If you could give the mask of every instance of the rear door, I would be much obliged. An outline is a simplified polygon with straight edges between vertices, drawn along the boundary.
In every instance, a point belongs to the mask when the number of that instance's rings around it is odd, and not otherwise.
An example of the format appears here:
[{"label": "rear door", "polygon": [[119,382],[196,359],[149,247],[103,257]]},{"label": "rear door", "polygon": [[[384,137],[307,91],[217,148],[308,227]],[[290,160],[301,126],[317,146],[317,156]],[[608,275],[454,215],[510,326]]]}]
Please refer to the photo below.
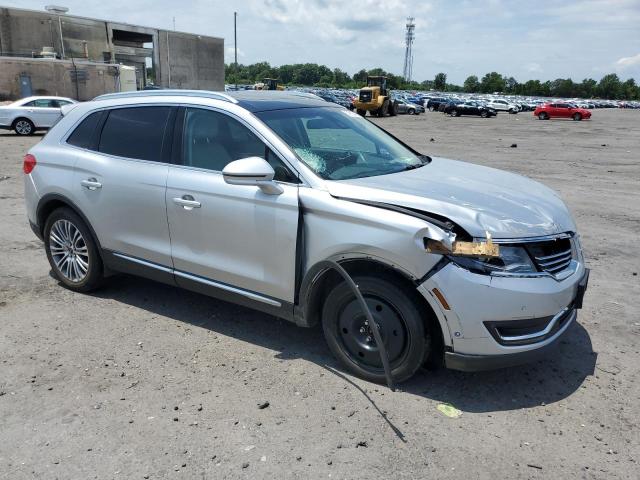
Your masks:
[{"label": "rear door", "polygon": [[134,262],[142,260],[167,268],[171,267],[170,239],[166,215],[165,195],[173,122],[177,108],[168,106],[142,106],[116,108],[105,111],[97,121],[95,137],[89,146],[82,142],[76,142],[72,133],[66,142],[78,148],[74,185],[76,201],[94,229],[103,248],[119,258]]},{"label": "rear door", "polygon": [[48,99],[36,99],[26,105],[28,112],[28,116],[38,128],[49,128],[55,123],[60,115],[60,106],[58,105],[56,100]]},{"label": "rear door", "polygon": [[[286,165],[254,130],[238,118],[214,109],[188,107],[182,111],[178,125],[183,124],[176,138],[181,165],[172,165],[169,172],[166,199],[176,280],[182,286],[194,288],[194,284],[226,289],[239,289],[244,296],[255,299],[257,295],[293,302],[294,295],[298,214],[298,190],[297,179]],[[276,177],[285,191],[279,195],[269,195],[252,186],[229,185],[224,181],[221,171],[229,162],[252,156],[259,156],[267,159],[276,172]],[[183,205],[184,200],[195,202],[193,207]]]}]

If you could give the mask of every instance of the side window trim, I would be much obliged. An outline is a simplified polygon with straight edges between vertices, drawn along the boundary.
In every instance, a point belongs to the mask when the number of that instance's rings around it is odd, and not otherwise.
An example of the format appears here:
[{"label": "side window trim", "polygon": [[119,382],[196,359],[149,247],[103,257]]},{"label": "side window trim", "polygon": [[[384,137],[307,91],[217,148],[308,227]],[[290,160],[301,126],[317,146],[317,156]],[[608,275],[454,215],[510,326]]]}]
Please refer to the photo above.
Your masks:
[{"label": "side window trim", "polygon": [[178,155],[173,155],[176,161],[175,164],[184,168],[200,170],[205,170],[208,172],[222,174],[220,170],[203,169],[196,167],[185,165],[184,158],[184,137],[185,115],[187,108],[206,110],[210,110],[228,117],[239,122],[242,126],[246,128],[260,140],[276,157],[288,169],[291,176],[298,179],[297,183],[278,181],[276,182],[299,186],[307,184],[297,170],[293,168],[271,143],[266,139],[252,126],[240,117],[230,112],[214,107],[186,104],[180,106],[181,112],[179,116],[180,123],[176,122],[174,137],[173,151],[175,152],[177,146]]}]

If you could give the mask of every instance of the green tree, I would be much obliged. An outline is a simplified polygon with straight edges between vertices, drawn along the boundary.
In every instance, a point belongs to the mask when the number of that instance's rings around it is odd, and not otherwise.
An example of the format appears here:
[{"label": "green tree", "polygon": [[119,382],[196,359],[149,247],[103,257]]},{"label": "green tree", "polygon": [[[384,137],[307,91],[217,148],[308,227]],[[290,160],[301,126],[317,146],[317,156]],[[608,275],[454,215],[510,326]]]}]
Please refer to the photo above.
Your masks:
[{"label": "green tree", "polygon": [[444,91],[446,90],[446,83],[447,75],[444,73],[437,73],[434,79],[434,88],[435,90]]},{"label": "green tree", "polygon": [[515,93],[519,85],[517,81],[514,77],[510,77],[505,80],[505,88],[507,92],[511,93]]},{"label": "green tree", "polygon": [[598,82],[597,91],[598,95],[602,98],[609,99],[613,99],[620,98],[621,90],[621,83],[617,74],[614,73],[603,76],[599,83]]},{"label": "green tree", "polygon": [[364,85],[367,79],[368,75],[366,69],[362,69],[353,75],[353,81],[357,84],[359,84]]},{"label": "green tree", "polygon": [[480,86],[480,91],[484,93],[488,93],[501,92],[505,91],[505,81],[503,76],[496,72],[492,72],[488,73],[482,78]]},{"label": "green tree", "polygon": [[640,93],[638,87],[635,82],[634,78],[630,78],[621,85],[620,90],[621,94],[621,98],[631,100],[640,98],[639,93]]},{"label": "green tree", "polygon": [[596,94],[597,84],[596,80],[588,78],[590,79],[585,79],[579,84],[578,88],[580,96],[584,98],[593,98]]},{"label": "green tree", "polygon": [[473,75],[470,75],[464,82],[464,83],[463,87],[465,92],[473,93],[478,92],[480,88],[480,84],[477,76]]}]

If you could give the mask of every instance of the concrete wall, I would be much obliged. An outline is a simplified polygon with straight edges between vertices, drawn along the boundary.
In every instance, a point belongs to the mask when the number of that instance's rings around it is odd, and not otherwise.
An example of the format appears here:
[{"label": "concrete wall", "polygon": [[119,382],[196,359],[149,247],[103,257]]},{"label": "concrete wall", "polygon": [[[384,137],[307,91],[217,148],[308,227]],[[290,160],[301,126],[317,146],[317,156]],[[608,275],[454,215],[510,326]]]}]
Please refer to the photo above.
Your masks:
[{"label": "concrete wall", "polygon": [[31,56],[32,52],[39,53],[44,45],[53,47],[58,54],[63,53],[60,38],[60,23],[61,23],[66,57],[73,57],[80,58],[84,57],[83,41],[87,42],[89,58],[94,61],[103,61],[105,52],[110,52],[109,44],[105,22],[79,17],[74,17],[63,15],[58,23],[58,16],[45,12],[0,8],[0,56],[7,55],[20,55]]},{"label": "concrete wall", "polygon": [[157,84],[167,88],[199,89],[208,90],[224,90],[224,40],[220,38],[209,37],[186,34],[178,32],[160,30],[158,36],[158,52],[160,69],[156,71]]},{"label": "concrete wall", "polygon": [[[88,59],[95,62],[121,63],[135,66],[144,73],[143,66],[147,58],[151,59],[156,75],[156,84],[163,87],[220,90],[224,90],[224,40],[220,38],[170,31],[67,15],[61,15],[65,57],[84,58],[84,41],[88,50]],[[43,46],[52,47],[61,56],[62,49],[58,16],[47,12],[9,8],[0,8],[0,56],[22,55],[28,57],[41,51]],[[150,35],[153,45],[152,50],[121,42],[117,45],[113,43],[114,30]],[[0,70],[0,77],[7,75]]]},{"label": "concrete wall", "polygon": [[[21,97],[20,82],[20,75],[27,75],[31,78],[32,91],[34,95],[53,95],[74,98],[82,101],[89,100],[100,94],[116,92],[119,79],[119,65],[98,64],[79,61],[75,62],[75,70],[72,61],[41,59],[33,59],[9,57],[0,57],[0,100],[7,99],[15,100]],[[76,83],[76,71],[78,71],[78,79]]]}]

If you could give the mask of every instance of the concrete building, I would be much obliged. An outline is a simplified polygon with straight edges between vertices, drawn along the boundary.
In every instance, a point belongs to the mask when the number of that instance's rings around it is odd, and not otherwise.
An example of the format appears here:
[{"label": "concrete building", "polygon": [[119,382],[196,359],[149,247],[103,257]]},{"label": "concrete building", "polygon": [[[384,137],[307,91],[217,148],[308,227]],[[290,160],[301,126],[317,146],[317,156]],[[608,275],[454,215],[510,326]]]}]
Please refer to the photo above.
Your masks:
[{"label": "concrete building", "polygon": [[[20,59],[44,57],[49,62],[73,60],[73,64],[64,68],[76,69],[80,62],[89,74],[85,81],[92,82],[95,77],[102,81],[106,72],[115,71],[91,66],[95,64],[122,64],[135,67],[139,89],[151,82],[162,87],[219,90],[224,90],[224,39],[178,32],[49,12],[0,7],[0,95],[9,95],[4,89],[7,82],[21,82],[20,78],[15,76],[15,63]],[[22,78],[30,77],[32,84],[36,82],[35,78],[46,69],[41,62],[32,63],[25,60]],[[51,86],[56,90],[69,91],[64,85]],[[59,76],[59,81],[63,82],[74,74]]]}]

